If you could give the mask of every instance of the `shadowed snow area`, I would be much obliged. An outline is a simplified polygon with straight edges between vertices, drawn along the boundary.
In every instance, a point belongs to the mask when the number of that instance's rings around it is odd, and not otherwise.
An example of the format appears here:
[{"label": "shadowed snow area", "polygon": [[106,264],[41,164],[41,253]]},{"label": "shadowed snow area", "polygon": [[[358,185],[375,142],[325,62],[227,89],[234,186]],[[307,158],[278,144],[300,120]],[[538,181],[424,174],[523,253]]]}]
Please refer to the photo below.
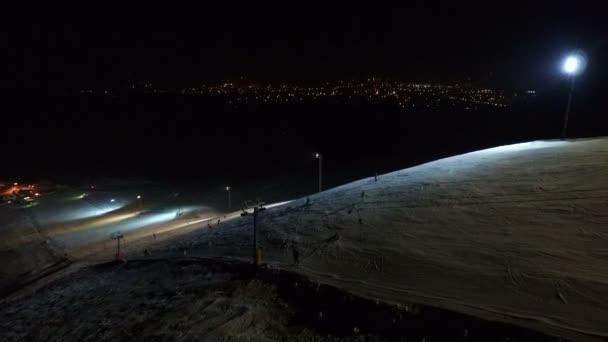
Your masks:
[{"label": "shadowed snow area", "polygon": [[[25,206],[13,205],[0,208],[0,257],[3,263],[0,269],[0,294],[8,292],[13,288],[59,266],[95,253],[101,250],[102,260],[107,260],[115,251],[116,246],[111,239],[112,234],[124,234],[125,241],[133,242],[144,236],[152,238],[152,234],[159,234],[186,227],[218,215],[214,209],[206,206],[192,204],[184,199],[180,202],[167,197],[168,191],[163,188],[146,189],[141,187],[133,189],[124,187],[111,191],[90,191],[73,188],[66,188],[56,192],[43,195],[39,201]],[[138,200],[139,193],[147,194],[144,199]]]},{"label": "shadowed snow area", "polygon": [[[608,138],[571,141],[541,141],[500,147],[452,157],[391,173],[350,183],[310,197],[310,205],[303,198],[260,213],[258,232],[263,262],[275,267],[287,268],[320,282],[336,286],[362,296],[396,304],[421,303],[475,315],[484,318],[511,322],[565,337],[581,339],[608,335]],[[252,255],[252,217],[235,217],[209,229],[207,225],[169,241],[158,242],[151,250],[158,254],[182,253],[185,248],[189,256],[216,256],[248,258]],[[294,249],[299,255],[299,266],[294,266]]]}]

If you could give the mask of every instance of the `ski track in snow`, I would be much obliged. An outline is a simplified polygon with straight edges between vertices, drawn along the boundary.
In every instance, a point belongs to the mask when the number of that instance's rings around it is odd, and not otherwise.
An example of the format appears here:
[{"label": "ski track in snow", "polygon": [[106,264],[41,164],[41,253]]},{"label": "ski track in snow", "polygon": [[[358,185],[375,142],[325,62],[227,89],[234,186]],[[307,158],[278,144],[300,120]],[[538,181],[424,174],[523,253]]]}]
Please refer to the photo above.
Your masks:
[{"label": "ski track in snow", "polygon": [[[608,138],[571,141],[543,141],[500,147],[448,158],[379,176],[377,183],[373,178],[364,179],[311,196],[309,207],[303,198],[263,212],[260,217],[258,235],[264,262],[301,273],[317,281],[341,287],[356,294],[393,303],[413,302],[438,306],[491,319],[503,320],[558,334],[581,333],[577,337],[608,336]],[[251,219],[238,217],[211,229],[204,227],[153,246],[159,253],[172,254],[180,246],[188,246],[188,255],[251,258]],[[293,266],[292,250],[295,246],[300,252],[300,267]]]}]

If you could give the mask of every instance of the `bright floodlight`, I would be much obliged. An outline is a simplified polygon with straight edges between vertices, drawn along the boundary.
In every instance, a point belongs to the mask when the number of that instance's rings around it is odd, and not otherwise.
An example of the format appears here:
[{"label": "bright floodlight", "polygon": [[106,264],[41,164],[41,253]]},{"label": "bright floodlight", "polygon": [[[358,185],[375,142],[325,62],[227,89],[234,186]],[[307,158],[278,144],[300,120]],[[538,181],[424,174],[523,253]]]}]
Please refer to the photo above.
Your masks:
[{"label": "bright floodlight", "polygon": [[115,199],[111,199],[110,202],[113,202],[111,203],[115,202]]},{"label": "bright floodlight", "polygon": [[138,194],[137,199],[141,199],[141,195],[139,195]]},{"label": "bright floodlight", "polygon": [[228,187],[227,185],[226,190],[229,191],[230,189],[229,185]]},{"label": "bright floodlight", "polygon": [[320,156],[319,152],[318,154],[317,152],[315,155],[315,159],[316,157],[318,159]]},{"label": "bright floodlight", "polygon": [[566,58],[566,59],[563,66],[564,67],[564,71],[569,74],[574,74],[578,71],[580,66],[580,62],[578,58],[574,56],[570,56]]},{"label": "bright floodlight", "polygon": [[577,51],[566,57],[564,61],[562,66],[563,70],[566,74],[573,75],[577,75],[583,72],[586,65],[586,61],[585,54]]}]

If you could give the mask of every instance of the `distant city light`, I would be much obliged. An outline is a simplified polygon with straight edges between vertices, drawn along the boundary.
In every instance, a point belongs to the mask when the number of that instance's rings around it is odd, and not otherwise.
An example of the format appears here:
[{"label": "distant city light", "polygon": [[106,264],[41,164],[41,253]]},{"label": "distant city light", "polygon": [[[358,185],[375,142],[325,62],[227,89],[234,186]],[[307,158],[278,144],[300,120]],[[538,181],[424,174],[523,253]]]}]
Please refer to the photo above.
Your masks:
[{"label": "distant city light", "polygon": [[[434,111],[441,111],[443,106],[457,106],[468,107],[473,110],[483,109],[482,106],[501,107],[508,107],[513,101],[517,94],[509,94],[497,89],[478,89],[461,87],[460,84],[447,85],[439,84],[412,84],[385,80],[377,78],[370,78],[365,81],[344,81],[336,83],[327,82],[322,85],[312,87],[308,87],[285,84],[271,85],[241,84],[223,81],[217,84],[205,84],[198,87],[187,87],[180,90],[181,94],[206,96],[229,95],[234,96],[228,101],[233,106],[254,102],[258,102],[281,104],[288,104],[309,101],[314,101],[327,97],[342,96],[349,99],[359,98],[371,103],[394,103],[402,109],[419,108],[422,100],[424,102],[423,107],[429,108]],[[155,93],[163,93],[169,90],[151,89],[141,91]]]},{"label": "distant city light", "polygon": [[230,186],[226,186],[226,191],[230,191]]},{"label": "distant city light", "polygon": [[115,202],[115,199],[111,199],[110,202],[113,202],[111,203]]}]

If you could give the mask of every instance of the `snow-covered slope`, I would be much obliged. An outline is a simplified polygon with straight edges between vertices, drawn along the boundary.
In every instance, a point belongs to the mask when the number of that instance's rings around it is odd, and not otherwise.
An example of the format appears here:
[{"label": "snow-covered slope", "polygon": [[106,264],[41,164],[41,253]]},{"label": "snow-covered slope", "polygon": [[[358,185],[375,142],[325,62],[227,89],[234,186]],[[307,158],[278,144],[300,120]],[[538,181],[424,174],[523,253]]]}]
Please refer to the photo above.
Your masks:
[{"label": "snow-covered slope", "polygon": [[[444,159],[373,178],[364,179],[311,196],[309,206],[304,198],[262,212],[259,225],[259,242],[265,263],[294,270],[318,281],[341,287],[356,294],[402,305],[413,302],[442,307],[486,318],[506,321],[569,337],[608,336],[608,138],[570,141],[540,141],[494,148]],[[188,255],[251,257],[251,217],[238,217],[211,228],[205,227],[171,242],[170,247],[188,248]],[[293,249],[299,252],[300,266],[293,266]],[[167,248],[167,244],[155,248]]]},{"label": "snow-covered slope", "polygon": [[[83,191],[82,189],[66,188],[54,193],[45,194],[36,202],[29,205],[8,205],[0,208],[0,295],[17,285],[28,281],[31,277],[58,264],[69,260],[78,261],[82,259],[82,255],[88,255],[99,250],[105,250],[104,258],[110,257],[113,253],[115,246],[111,238],[113,233],[122,232],[127,238],[123,242],[142,236],[151,236],[169,230],[175,227],[181,227],[197,219],[216,216],[218,212],[208,207],[191,205],[187,200],[168,198],[169,191],[159,187],[149,189],[135,182],[129,187],[122,186],[112,191]],[[138,194],[144,194],[144,199],[137,200]]]}]

